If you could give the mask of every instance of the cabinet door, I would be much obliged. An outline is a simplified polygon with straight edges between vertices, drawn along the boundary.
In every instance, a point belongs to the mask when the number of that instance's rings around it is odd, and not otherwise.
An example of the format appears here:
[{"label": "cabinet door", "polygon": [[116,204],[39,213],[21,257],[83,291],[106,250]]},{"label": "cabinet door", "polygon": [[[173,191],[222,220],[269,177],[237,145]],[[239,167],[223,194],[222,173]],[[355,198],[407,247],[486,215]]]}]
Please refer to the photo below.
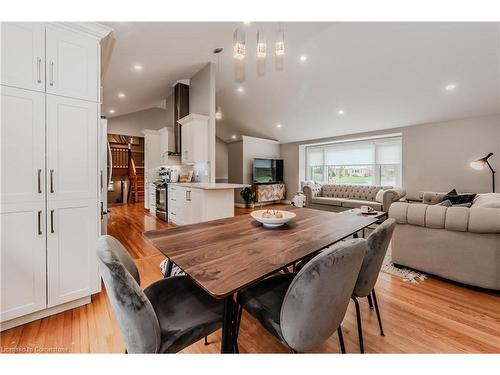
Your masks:
[{"label": "cabinet door", "polygon": [[183,164],[193,164],[193,137],[194,133],[192,124],[186,124],[182,126],[182,136],[181,141],[182,152],[181,156]]},{"label": "cabinet door", "polygon": [[209,160],[208,153],[208,126],[206,122],[198,121],[193,123],[192,140],[192,146],[191,144],[192,152],[191,161],[194,163],[205,163]]},{"label": "cabinet door", "polygon": [[45,202],[45,188],[44,184],[45,168],[45,94],[27,90],[1,86],[1,135],[0,139],[1,151],[1,203]]},{"label": "cabinet door", "polygon": [[46,87],[48,93],[97,102],[98,98],[99,82],[99,45],[97,41],[91,38],[76,34],[72,32],[51,27],[46,27],[46,72],[47,82]]},{"label": "cabinet door", "polygon": [[44,92],[45,90],[45,26],[41,23],[24,23],[2,22],[1,27],[1,71],[0,80],[1,84],[22,88]]},{"label": "cabinet door", "polygon": [[79,201],[63,202],[57,201],[49,202],[47,208],[47,270],[48,308],[96,293],[99,288],[99,280],[96,253],[96,247],[99,228],[99,220],[97,202],[93,200],[83,200]]},{"label": "cabinet door", "polygon": [[2,203],[1,220],[0,277],[1,288],[0,299],[0,323],[5,321],[40,310],[46,307],[46,239],[44,214],[45,210],[45,203],[18,203],[7,205]]},{"label": "cabinet door", "polygon": [[193,224],[198,223],[203,221],[203,190],[199,189],[189,189],[187,197],[187,204],[188,220],[189,224]]},{"label": "cabinet door", "polygon": [[51,95],[47,95],[47,184],[48,200],[72,200],[93,199],[98,200],[98,162],[97,158],[98,150],[98,130],[97,103],[90,102]]}]

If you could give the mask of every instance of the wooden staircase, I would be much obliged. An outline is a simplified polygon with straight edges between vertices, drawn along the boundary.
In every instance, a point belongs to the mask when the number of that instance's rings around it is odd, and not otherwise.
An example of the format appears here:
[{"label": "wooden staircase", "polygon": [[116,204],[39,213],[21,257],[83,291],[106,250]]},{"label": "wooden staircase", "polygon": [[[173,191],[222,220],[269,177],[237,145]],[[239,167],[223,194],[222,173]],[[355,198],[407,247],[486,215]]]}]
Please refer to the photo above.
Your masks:
[{"label": "wooden staircase", "polygon": [[129,197],[129,201],[136,202],[134,203],[144,202],[144,168],[136,167],[135,163],[132,157],[132,154],[129,150],[129,174],[130,186]]}]

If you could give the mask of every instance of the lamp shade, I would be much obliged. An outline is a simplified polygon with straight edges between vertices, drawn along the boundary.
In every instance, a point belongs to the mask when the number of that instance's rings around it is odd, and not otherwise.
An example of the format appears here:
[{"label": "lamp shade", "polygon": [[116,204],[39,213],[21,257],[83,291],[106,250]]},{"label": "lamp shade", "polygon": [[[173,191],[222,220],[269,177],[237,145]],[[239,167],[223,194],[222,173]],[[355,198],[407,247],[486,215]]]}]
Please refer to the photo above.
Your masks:
[{"label": "lamp shade", "polygon": [[490,152],[488,155],[482,158],[472,162],[470,164],[471,167],[476,170],[482,170],[487,162],[487,159],[493,155],[494,154]]}]

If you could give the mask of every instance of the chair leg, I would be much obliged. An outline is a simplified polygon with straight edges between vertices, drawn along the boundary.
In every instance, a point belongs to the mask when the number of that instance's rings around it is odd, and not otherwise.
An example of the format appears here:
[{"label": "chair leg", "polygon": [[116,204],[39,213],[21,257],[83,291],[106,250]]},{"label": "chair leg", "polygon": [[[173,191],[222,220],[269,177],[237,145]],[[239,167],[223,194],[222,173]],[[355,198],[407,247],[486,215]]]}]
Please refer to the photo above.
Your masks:
[{"label": "chair leg", "polygon": [[385,336],[383,329],[382,323],[381,321],[381,317],[377,301],[376,296],[375,289],[373,289],[371,293],[372,293],[373,299],[374,304],[377,317],[379,325],[380,331],[381,336]]},{"label": "chair leg", "polygon": [[204,344],[205,346],[209,345],[208,340],[206,335],[204,339]]},{"label": "chair leg", "polygon": [[367,297],[369,305],[369,307],[372,311],[374,308],[372,300],[370,293]]},{"label": "chair leg", "polygon": [[234,331],[234,341],[235,353],[239,355],[238,338],[239,330],[241,321],[242,311],[243,309],[241,305],[237,302],[236,302],[235,306],[236,310],[235,314]]},{"label": "chair leg", "polygon": [[346,352],[344,341],[343,337],[342,328],[343,327],[339,326],[337,331],[338,333],[339,342],[342,355],[343,354],[347,353]]},{"label": "chair leg", "polygon": [[359,341],[360,351],[360,353],[364,353],[364,346],[363,339],[362,326],[360,309],[359,304],[356,297],[352,297],[353,300],[355,304],[356,312],[357,324]]}]

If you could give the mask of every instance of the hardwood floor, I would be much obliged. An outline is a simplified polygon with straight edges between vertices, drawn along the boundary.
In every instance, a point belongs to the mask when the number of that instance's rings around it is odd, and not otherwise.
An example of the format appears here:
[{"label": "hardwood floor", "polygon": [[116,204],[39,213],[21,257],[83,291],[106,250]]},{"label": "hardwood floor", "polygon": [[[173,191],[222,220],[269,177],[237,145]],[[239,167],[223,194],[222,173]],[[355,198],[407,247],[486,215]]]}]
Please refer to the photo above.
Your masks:
[{"label": "hardwood floor", "polygon": [[[396,277],[381,272],[376,288],[386,336],[380,336],[374,310],[369,310],[367,301],[361,301],[365,351],[370,353],[500,353],[500,295],[470,288],[431,277],[417,284],[407,283]],[[26,352],[121,353],[125,350],[118,326],[104,289],[100,294],[94,295],[90,304],[18,327],[0,333],[0,352]],[[159,268],[159,263],[165,257],[141,236],[144,231],[168,227],[169,225],[144,212],[140,203],[111,207],[112,214],[108,224],[108,233],[116,237],[125,245],[138,266],[143,287],[162,277]],[[284,353],[288,352],[250,316],[244,312],[239,338],[240,353]],[[353,303],[351,304],[342,325],[348,353],[358,353],[356,322]],[[185,349],[184,353],[218,353],[220,349],[220,330],[209,337],[210,345],[206,346],[201,341]],[[314,352],[339,353],[337,336],[333,335],[325,344]],[[237,214],[245,214],[251,210],[237,208]]]}]

